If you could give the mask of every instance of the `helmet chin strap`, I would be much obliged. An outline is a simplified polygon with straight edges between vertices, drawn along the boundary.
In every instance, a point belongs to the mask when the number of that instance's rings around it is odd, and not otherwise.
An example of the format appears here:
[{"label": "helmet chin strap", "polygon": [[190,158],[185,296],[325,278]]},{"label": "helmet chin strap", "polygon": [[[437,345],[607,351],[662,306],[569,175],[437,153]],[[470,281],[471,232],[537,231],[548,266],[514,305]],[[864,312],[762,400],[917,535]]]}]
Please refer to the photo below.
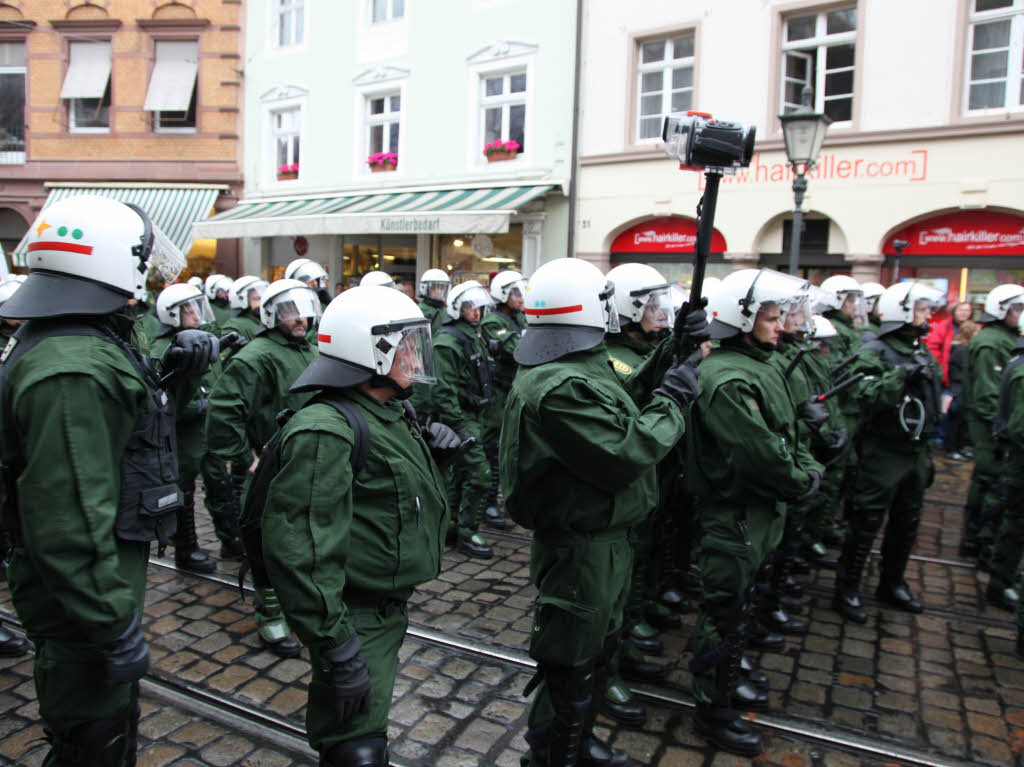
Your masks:
[{"label": "helmet chin strap", "polygon": [[375,388],[389,388],[396,392],[395,398],[401,400],[409,399],[413,392],[413,386],[403,387],[399,386],[397,382],[388,376],[378,374],[374,374],[369,381],[370,385]]}]

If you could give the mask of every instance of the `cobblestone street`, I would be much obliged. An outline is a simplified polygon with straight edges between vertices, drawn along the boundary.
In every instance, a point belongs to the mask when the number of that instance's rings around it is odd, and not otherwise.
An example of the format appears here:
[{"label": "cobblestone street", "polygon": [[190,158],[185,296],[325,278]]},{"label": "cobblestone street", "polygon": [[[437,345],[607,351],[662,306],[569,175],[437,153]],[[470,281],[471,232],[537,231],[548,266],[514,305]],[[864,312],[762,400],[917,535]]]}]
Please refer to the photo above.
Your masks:
[{"label": "cobblestone street", "polygon": [[[958,764],[1021,765],[1024,746],[1024,663],[1013,653],[1016,631],[1009,613],[983,604],[987,576],[957,559],[962,503],[971,466],[939,460],[938,482],[930,489],[919,540],[907,575],[912,589],[926,604],[923,616],[879,608],[872,597],[877,577],[874,566],[862,589],[871,615],[867,625],[844,624],[829,607],[834,573],[823,569],[808,581],[810,631],[804,636],[791,636],[783,653],[751,654],[770,678],[772,711],[758,717],[769,737],[769,750],[756,760],[759,765],[848,767],[881,764]],[[307,657],[283,660],[261,649],[251,614],[251,598],[243,602],[236,586],[238,563],[220,562],[219,581],[176,572],[171,555],[150,566],[145,628],[151,644],[151,671],[143,686],[139,765],[277,766],[317,764],[302,737],[306,685],[310,677]],[[520,693],[532,675],[527,654],[533,591],[528,579],[529,541],[523,529],[494,535],[496,558],[482,563],[449,550],[440,577],[421,588],[409,604],[410,634],[402,649],[389,730],[392,762],[410,767],[514,766],[524,751],[528,702]],[[695,616],[688,612],[682,629],[661,635],[674,668],[664,687],[641,687],[649,711],[646,726],[635,731],[600,718],[598,731],[642,764],[724,766],[749,762],[708,748],[691,730],[686,641]],[[48,748],[36,717],[30,657],[0,661],[0,764],[39,765]],[[6,584],[0,594],[3,620],[18,628]],[[208,522],[200,531],[208,552],[217,553]]]}]

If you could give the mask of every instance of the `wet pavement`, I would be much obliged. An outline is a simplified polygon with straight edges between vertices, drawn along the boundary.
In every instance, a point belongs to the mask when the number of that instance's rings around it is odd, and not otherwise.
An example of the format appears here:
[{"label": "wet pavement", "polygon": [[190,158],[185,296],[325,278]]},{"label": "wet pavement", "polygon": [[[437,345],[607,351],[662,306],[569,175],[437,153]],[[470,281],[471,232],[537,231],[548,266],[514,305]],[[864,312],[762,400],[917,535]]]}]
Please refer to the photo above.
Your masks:
[{"label": "wet pavement", "polygon": [[[987,576],[956,556],[970,465],[939,460],[937,484],[929,490],[922,526],[906,579],[927,608],[921,616],[879,607],[873,598],[878,562],[874,558],[863,591],[870,618],[866,625],[845,624],[829,607],[835,574],[825,569],[806,577],[808,634],[789,637],[782,653],[750,653],[770,679],[772,711],[763,715],[768,749],[755,763],[791,767],[917,764],[1024,765],[1024,661],[1014,654],[1016,632],[1010,613],[983,604]],[[412,767],[516,766],[523,751],[529,701],[520,694],[532,674],[527,656],[534,591],[528,580],[529,540],[526,531],[514,528],[493,537],[496,557],[481,562],[449,550],[439,578],[423,586],[408,604],[411,632],[402,648],[389,729],[392,763]],[[251,612],[251,597],[243,602],[235,585],[238,563],[220,562],[219,582],[175,571],[170,555],[151,566],[144,626],[151,643],[151,671],[143,692],[139,765],[314,765],[317,759],[301,741],[309,656],[281,660],[260,647]],[[751,761],[712,750],[691,732],[686,643],[695,615],[688,613],[681,629],[661,634],[666,653],[659,659],[674,666],[665,685],[643,688],[654,694],[643,729],[629,729],[602,717],[597,730],[641,764],[722,767]],[[0,764],[38,765],[47,749],[36,719],[31,658],[0,660]],[[15,619],[5,584],[0,590],[0,618]],[[199,529],[208,552],[217,553],[209,523]]]}]

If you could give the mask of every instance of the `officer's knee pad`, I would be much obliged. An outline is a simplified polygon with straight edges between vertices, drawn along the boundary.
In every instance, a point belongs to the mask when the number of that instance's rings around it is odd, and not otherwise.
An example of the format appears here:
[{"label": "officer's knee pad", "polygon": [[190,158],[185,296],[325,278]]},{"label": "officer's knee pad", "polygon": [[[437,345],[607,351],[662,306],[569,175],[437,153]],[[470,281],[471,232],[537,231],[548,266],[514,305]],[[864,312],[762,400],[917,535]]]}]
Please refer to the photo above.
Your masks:
[{"label": "officer's knee pad", "polygon": [[387,739],[386,734],[375,734],[355,739],[336,743],[321,756],[320,767],[387,767],[389,762]]}]

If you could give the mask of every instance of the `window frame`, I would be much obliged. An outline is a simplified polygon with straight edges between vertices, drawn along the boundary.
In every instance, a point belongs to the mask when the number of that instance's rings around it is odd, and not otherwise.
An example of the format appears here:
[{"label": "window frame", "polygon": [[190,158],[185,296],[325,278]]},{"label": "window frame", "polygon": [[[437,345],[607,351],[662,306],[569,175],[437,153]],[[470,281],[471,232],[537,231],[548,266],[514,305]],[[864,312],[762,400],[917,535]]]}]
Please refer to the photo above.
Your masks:
[{"label": "window frame", "polygon": [[[785,98],[787,56],[793,53],[808,53],[802,49],[814,46],[814,110],[824,112],[826,97],[825,90],[827,49],[834,45],[852,44],[854,53],[854,66],[831,71],[852,71],[852,85],[848,96],[844,94],[841,98],[851,98],[850,120],[833,121],[829,130],[855,128],[859,122],[861,65],[863,61],[861,44],[863,25],[863,2],[837,2],[832,4],[799,6],[780,10],[777,43],[777,109],[771,124],[777,124],[777,115],[785,112],[787,102]],[[811,15],[815,16],[815,32],[813,37],[787,42],[787,25],[793,18]],[[836,11],[853,9],[855,16],[855,30],[828,35],[827,30],[827,15]],[[776,132],[781,136],[781,128]]]},{"label": "window frame", "polygon": [[[966,0],[964,33],[961,38],[963,46],[961,88],[959,103],[959,118],[972,118],[1019,114],[1024,112],[1024,64],[1015,68],[1014,62],[1024,62],[1024,0],[1012,0],[1013,4],[1008,8],[1002,8],[985,11],[975,11],[975,0]],[[973,81],[971,77],[972,59],[975,51],[973,46],[975,26],[996,21],[1010,20],[1010,39],[1005,49],[1007,65],[1006,75],[1002,78],[985,78],[979,81]],[[998,82],[1005,82],[1003,106],[970,109],[971,86],[973,82]],[[1016,104],[1008,104],[1013,94],[1017,94]],[[994,51],[999,49],[984,49],[984,51]]]},{"label": "window frame", "polygon": [[[273,51],[288,52],[302,50],[306,45],[308,37],[309,23],[307,0],[273,0],[268,4],[270,16],[270,22],[268,26],[269,38],[269,49]],[[297,41],[294,38],[294,23],[292,40],[287,43],[280,43],[281,14],[286,11],[292,13],[301,10],[302,24],[302,39]],[[287,3],[287,10],[280,6],[281,2]]]},{"label": "window frame", "polygon": [[24,164],[27,159],[27,139],[25,127],[28,105],[27,50],[27,41],[23,38],[0,38],[0,44],[21,44],[24,53],[23,64],[19,66],[7,65],[0,65],[0,75],[22,75],[23,101],[21,126],[22,124],[22,150],[4,150],[0,146],[0,164]]},{"label": "window frame", "polygon": [[[403,108],[405,104],[404,88],[399,85],[392,85],[392,87],[367,90],[361,93],[363,108],[362,130],[364,151],[363,158],[363,169],[365,173],[371,173],[370,168],[365,164],[365,159],[374,153],[371,146],[372,142],[372,131],[374,127],[383,126],[397,125],[398,135],[396,150],[390,150],[390,140],[384,140],[381,152],[387,152],[394,151],[399,158],[399,163],[395,171],[402,167],[401,154],[403,127]],[[386,111],[375,116],[371,111],[372,101],[383,98],[386,103],[393,97],[398,97],[400,106],[398,112]]]},{"label": "window frame", "polygon": [[[268,125],[270,139],[268,150],[270,161],[268,165],[269,172],[268,177],[269,182],[273,184],[285,183],[290,180],[281,180],[277,179],[278,157],[278,139],[283,135],[297,135],[299,148],[299,168],[298,175],[295,181],[300,181],[302,177],[302,165],[301,160],[302,152],[304,121],[304,107],[303,103],[286,102],[267,107]],[[296,112],[298,125],[297,132],[293,134],[284,134],[277,131],[276,124],[277,116],[287,112]],[[294,150],[294,146],[289,146],[290,156]]]},{"label": "window frame", "polygon": [[[107,113],[107,126],[78,126],[76,118],[76,105],[80,102],[89,101],[93,99],[72,98],[62,99],[65,103],[67,128],[69,133],[78,134],[110,134],[112,130],[113,74],[114,76],[112,38],[97,39],[93,42],[105,42],[110,48],[111,66],[104,93],[98,100],[96,114],[100,113],[106,101]],[[83,41],[66,39],[64,60],[65,64],[62,80],[67,76],[67,72],[71,65],[72,53],[72,45],[77,44],[91,44]]]},{"label": "window frame", "polygon": [[202,58],[200,46],[200,39],[196,37],[183,38],[179,37],[153,37],[153,63],[149,73],[149,78],[152,79],[157,59],[157,46],[163,42],[194,42],[196,46],[197,64],[195,81],[189,106],[185,113],[192,115],[192,126],[171,125],[163,126],[161,117],[166,111],[151,111],[151,125],[153,133],[163,135],[191,135],[199,132],[199,100],[198,95],[201,79],[201,68]]},{"label": "window frame", "polygon": [[[377,0],[367,0],[368,4],[367,13],[367,19],[371,25],[384,24],[395,21],[403,20],[406,16],[406,4],[407,0],[379,0],[385,4],[385,13],[383,18],[379,19],[374,18]],[[402,3],[402,13],[395,16],[395,5],[398,1]]]},{"label": "window frame", "polygon": [[[523,140],[516,158],[527,155],[530,144],[526,142],[530,134],[528,127],[531,111],[531,72],[526,64],[516,64],[489,70],[478,72],[477,111],[477,125],[482,163],[488,163],[486,156],[482,154],[483,148],[488,142],[486,137],[487,125],[487,110],[497,108],[501,108],[501,134],[499,139],[503,141],[513,140],[510,134],[511,124],[511,107],[520,105],[524,107],[523,127]],[[495,96],[486,95],[487,81],[501,76],[503,83],[502,94]],[[526,77],[525,90],[512,93],[511,88],[511,77],[521,75]]]},{"label": "window frame", "polygon": [[[697,27],[691,26],[677,29],[671,32],[633,38],[632,83],[633,90],[631,135],[633,139],[632,143],[639,146],[646,146],[661,143],[661,131],[655,136],[645,138],[641,136],[641,111],[644,94],[642,82],[645,74],[661,71],[662,75],[662,87],[660,91],[662,99],[661,121],[675,110],[671,110],[671,98],[676,89],[672,88],[670,81],[671,72],[688,64],[691,71],[691,83],[688,89],[691,97],[689,111],[696,108],[698,44]],[[666,59],[650,64],[643,64],[642,59],[644,46],[652,42],[674,43],[674,39],[691,36],[693,43],[693,54],[683,59]]]}]

